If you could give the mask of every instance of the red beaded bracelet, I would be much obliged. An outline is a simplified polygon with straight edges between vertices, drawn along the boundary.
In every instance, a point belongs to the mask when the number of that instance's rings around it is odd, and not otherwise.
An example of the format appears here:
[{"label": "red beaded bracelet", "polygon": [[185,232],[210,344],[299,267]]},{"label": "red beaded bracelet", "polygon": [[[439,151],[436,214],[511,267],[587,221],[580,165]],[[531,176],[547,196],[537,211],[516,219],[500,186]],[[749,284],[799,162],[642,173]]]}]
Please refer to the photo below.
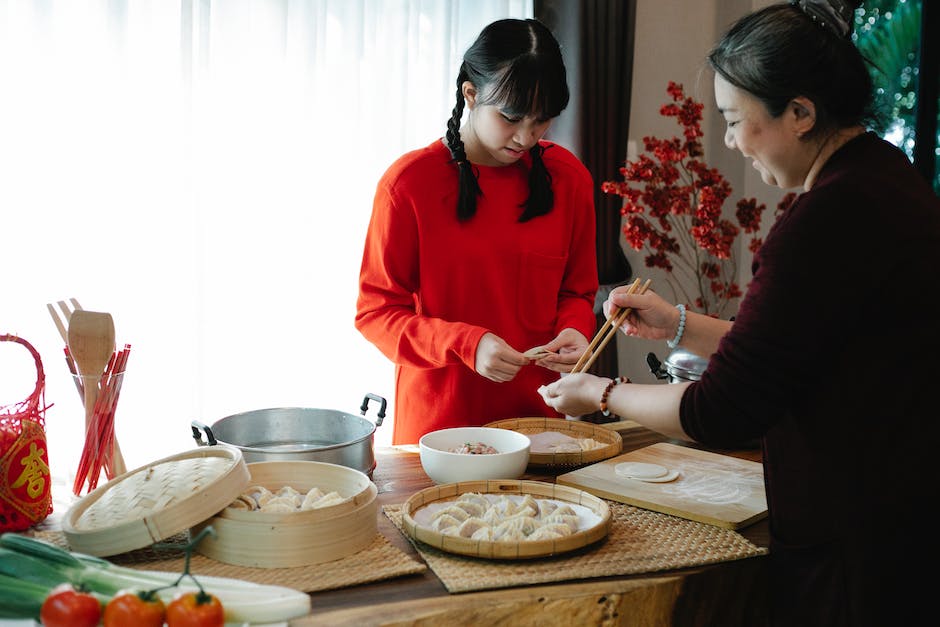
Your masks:
[{"label": "red beaded bracelet", "polygon": [[630,379],[624,376],[620,376],[611,380],[604,390],[600,400],[600,408],[602,415],[609,416],[610,412],[607,405],[608,397],[614,386],[620,383],[631,383]]}]

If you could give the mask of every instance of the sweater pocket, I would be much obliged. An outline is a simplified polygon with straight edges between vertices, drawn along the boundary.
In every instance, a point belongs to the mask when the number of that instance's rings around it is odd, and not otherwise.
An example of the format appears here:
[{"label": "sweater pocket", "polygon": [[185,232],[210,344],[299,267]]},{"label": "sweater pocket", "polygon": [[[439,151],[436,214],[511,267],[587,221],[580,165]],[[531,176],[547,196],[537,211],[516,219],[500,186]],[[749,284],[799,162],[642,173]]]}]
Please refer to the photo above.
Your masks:
[{"label": "sweater pocket", "polygon": [[553,256],[531,251],[523,251],[520,258],[518,291],[516,296],[518,316],[521,326],[527,331],[553,334],[553,328],[557,315],[558,300],[567,260],[567,256]]}]

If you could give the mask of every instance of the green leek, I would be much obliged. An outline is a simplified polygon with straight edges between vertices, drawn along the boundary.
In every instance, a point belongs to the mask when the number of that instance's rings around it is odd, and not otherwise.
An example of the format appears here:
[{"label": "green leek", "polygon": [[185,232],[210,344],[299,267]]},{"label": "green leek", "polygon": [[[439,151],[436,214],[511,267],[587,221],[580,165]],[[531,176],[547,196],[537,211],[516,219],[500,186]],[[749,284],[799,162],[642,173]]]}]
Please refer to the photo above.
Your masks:
[{"label": "green leek", "polygon": [[[179,592],[199,591],[199,586],[189,578],[181,581],[180,573],[137,570],[119,566],[100,558],[64,550],[52,544],[35,538],[9,532],[0,535],[0,617],[37,618],[42,602],[49,591],[58,584],[67,582],[93,593],[104,603],[119,590],[127,589],[146,590],[158,589],[159,596],[167,604]],[[223,605],[227,622],[246,623],[266,623],[282,621],[306,615],[310,610],[310,597],[306,594],[287,587],[257,584],[230,578],[198,576],[198,580],[204,590],[217,597]]]}]

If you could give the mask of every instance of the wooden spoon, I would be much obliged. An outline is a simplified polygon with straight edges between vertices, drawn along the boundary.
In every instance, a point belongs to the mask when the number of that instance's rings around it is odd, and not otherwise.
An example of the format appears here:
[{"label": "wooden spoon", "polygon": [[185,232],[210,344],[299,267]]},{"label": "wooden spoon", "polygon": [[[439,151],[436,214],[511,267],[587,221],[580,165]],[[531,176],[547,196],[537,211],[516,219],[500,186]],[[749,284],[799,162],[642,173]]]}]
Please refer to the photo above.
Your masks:
[{"label": "wooden spoon", "polygon": [[115,331],[112,316],[108,313],[96,312],[84,310],[76,310],[71,315],[67,331],[69,351],[82,378],[84,390],[85,420],[86,433],[90,426],[99,390],[100,380],[115,349]]}]

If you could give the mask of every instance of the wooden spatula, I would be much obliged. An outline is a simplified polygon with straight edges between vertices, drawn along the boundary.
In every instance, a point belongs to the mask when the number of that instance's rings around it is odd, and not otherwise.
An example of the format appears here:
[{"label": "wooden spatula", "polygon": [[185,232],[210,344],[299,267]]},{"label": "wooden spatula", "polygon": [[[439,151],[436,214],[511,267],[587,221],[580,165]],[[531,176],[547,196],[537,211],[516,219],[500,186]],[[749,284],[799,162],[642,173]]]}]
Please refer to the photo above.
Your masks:
[{"label": "wooden spatula", "polygon": [[115,345],[115,330],[112,316],[108,313],[79,310],[75,310],[70,317],[67,331],[69,351],[82,378],[84,389],[85,421],[86,434],[93,416],[101,378],[114,351]]}]

